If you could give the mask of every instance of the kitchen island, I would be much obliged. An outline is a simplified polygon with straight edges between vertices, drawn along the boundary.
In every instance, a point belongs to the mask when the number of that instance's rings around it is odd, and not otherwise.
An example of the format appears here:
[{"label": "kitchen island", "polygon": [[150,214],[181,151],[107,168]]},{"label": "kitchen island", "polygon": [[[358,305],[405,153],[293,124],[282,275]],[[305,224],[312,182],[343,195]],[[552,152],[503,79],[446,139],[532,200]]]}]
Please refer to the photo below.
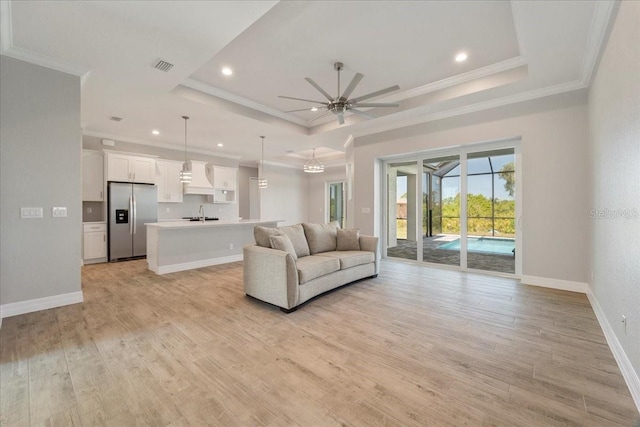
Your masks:
[{"label": "kitchen island", "polygon": [[196,222],[188,221],[169,221],[145,224],[147,228],[147,261],[149,269],[157,274],[163,274],[221,264],[232,262],[241,261],[243,257],[242,249],[244,245],[254,242],[253,232],[254,226],[276,227],[281,220],[251,220],[229,221],[221,220],[217,221]]}]

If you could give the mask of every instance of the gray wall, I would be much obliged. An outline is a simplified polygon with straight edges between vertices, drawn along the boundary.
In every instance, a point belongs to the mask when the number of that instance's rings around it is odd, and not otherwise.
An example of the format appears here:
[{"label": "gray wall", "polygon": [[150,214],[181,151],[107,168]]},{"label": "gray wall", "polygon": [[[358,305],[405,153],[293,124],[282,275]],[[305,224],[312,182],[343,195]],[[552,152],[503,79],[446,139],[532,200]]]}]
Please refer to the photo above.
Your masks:
[{"label": "gray wall", "polygon": [[[0,168],[0,191],[1,197],[0,220],[0,303],[6,304],[80,291],[81,229],[81,179],[80,78],[4,56],[0,56]],[[20,219],[20,207],[43,207],[43,219]],[[67,218],[51,218],[51,208],[55,206],[68,207]]]},{"label": "gray wall", "polygon": [[263,176],[268,179],[268,188],[260,190],[260,211],[262,220],[284,220],[277,225],[289,225],[307,221],[308,215],[308,203],[309,199],[308,188],[308,174],[303,172],[302,168],[295,168],[283,167],[267,164],[266,163]]},{"label": "gray wall", "polygon": [[[375,233],[379,236],[380,212],[380,174],[378,158],[405,153],[415,153],[430,149],[521,137],[522,143],[523,201],[522,208],[523,275],[587,283],[589,270],[588,235],[589,220],[587,214],[589,189],[585,185],[588,180],[586,91],[581,91],[462,116],[419,125],[355,139],[354,218],[354,225],[366,234]],[[361,208],[370,208],[370,213],[363,213]]]},{"label": "gray wall", "polygon": [[[640,374],[640,102],[640,26],[640,2],[622,2],[612,31],[589,95],[589,128],[592,198],[590,207],[592,242],[590,254],[593,272],[591,287],[597,300],[636,372]],[[621,320],[622,314],[627,316],[626,332]]]},{"label": "gray wall", "polygon": [[250,219],[250,177],[258,177],[258,168],[241,166],[238,172],[238,193],[239,216],[245,219]]}]

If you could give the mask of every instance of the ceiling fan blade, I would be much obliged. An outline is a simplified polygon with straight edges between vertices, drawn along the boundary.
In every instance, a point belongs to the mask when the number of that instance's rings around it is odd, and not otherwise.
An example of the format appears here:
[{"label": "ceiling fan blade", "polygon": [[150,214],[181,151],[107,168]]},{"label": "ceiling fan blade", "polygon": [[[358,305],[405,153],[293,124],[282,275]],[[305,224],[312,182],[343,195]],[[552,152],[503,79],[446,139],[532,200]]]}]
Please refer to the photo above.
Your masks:
[{"label": "ceiling fan blade", "polygon": [[401,88],[397,85],[391,87],[374,92],[365,95],[349,100],[351,104],[356,104],[360,101],[361,101],[372,98],[391,92],[392,92],[397,90]]},{"label": "ceiling fan blade", "polygon": [[327,103],[319,101],[305,99],[292,97],[286,96],[277,96],[280,98],[296,100],[308,102],[316,103],[324,105],[327,105]]},{"label": "ceiling fan blade", "polygon": [[328,110],[326,111],[309,121],[310,123],[328,114],[329,112],[330,114],[330,110]]},{"label": "ceiling fan blade", "polygon": [[359,107],[357,108],[364,107],[399,107],[399,103],[354,103],[356,104],[351,104],[353,108],[354,107]]},{"label": "ceiling fan blade", "polygon": [[315,88],[326,97],[329,101],[333,101],[333,98],[323,89],[314,81],[311,78],[307,77],[304,79],[307,81]]},{"label": "ceiling fan blade", "polygon": [[352,80],[347,87],[341,97],[345,99],[348,99],[351,94],[356,87],[364,76],[364,75],[360,73],[356,73]]},{"label": "ceiling fan blade", "polygon": [[373,119],[378,118],[374,116],[364,112],[357,109],[352,108],[347,111],[360,115],[369,119]]},{"label": "ceiling fan blade", "polygon": [[[300,109],[284,111],[286,113],[300,112],[305,111],[314,111],[310,108],[303,108],[305,109]],[[316,111],[318,110],[317,108]]]},{"label": "ceiling fan blade", "polygon": [[343,113],[339,113],[338,115],[337,113],[339,124],[342,125],[345,123],[344,115]]}]

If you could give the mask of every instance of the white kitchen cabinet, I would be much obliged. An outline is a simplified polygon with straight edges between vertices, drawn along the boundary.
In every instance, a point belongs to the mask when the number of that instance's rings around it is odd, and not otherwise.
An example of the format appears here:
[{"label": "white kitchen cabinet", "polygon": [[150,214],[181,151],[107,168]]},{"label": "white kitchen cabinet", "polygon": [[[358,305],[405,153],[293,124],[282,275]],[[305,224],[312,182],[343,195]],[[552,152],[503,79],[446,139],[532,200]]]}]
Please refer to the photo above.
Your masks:
[{"label": "white kitchen cabinet", "polygon": [[107,181],[113,181],[143,183],[147,183],[154,184],[156,175],[155,158],[149,157],[143,157],[117,153],[107,153]]},{"label": "white kitchen cabinet", "polygon": [[213,187],[217,189],[225,190],[229,190],[236,191],[236,184],[237,168],[226,167],[220,166],[213,166]]},{"label": "white kitchen cabinet", "polygon": [[83,150],[82,165],[82,201],[96,201],[100,202],[104,201],[104,160],[102,152],[89,150]]},{"label": "white kitchen cabinet", "polygon": [[83,259],[85,264],[100,262],[105,262],[107,257],[107,227],[106,223],[97,223],[85,223],[83,226]]},{"label": "white kitchen cabinet", "polygon": [[182,162],[165,160],[156,160],[156,180],[158,195],[157,200],[161,203],[181,203],[183,200],[183,186],[180,180],[180,172],[182,168]]}]

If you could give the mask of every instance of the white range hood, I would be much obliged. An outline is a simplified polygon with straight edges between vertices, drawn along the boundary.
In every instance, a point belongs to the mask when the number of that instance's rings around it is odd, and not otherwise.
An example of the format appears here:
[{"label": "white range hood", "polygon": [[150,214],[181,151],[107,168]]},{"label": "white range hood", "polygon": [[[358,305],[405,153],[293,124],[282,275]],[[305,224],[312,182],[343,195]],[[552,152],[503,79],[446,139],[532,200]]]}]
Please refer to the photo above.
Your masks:
[{"label": "white range hood", "polygon": [[190,183],[183,183],[183,194],[214,195],[214,189],[208,177],[209,176],[206,162],[191,160],[192,180]]}]

